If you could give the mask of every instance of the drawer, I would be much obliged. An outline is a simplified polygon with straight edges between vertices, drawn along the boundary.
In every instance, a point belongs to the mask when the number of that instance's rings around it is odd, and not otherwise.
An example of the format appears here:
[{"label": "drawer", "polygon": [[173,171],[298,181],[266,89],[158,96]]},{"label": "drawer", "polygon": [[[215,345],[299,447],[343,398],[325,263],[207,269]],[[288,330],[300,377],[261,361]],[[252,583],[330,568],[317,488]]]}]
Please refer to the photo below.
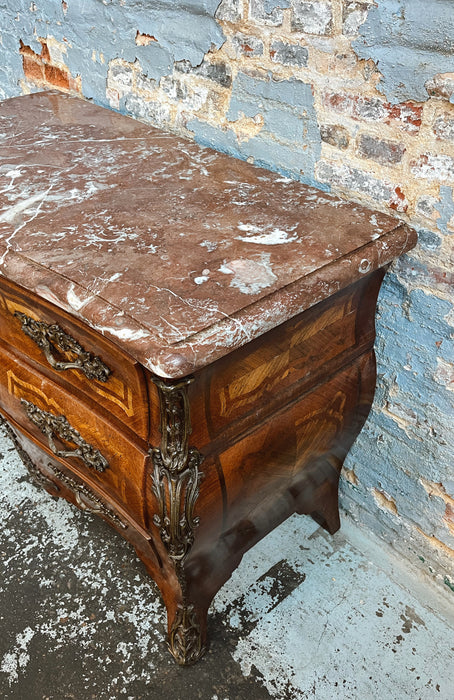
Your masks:
[{"label": "drawer", "polygon": [[204,410],[208,428],[208,439],[227,439],[234,423],[241,420],[245,429],[286,404],[323,380],[325,376],[339,369],[373,341],[373,334],[358,339],[357,324],[361,287],[354,286],[288,321],[235,352],[208,367],[200,381],[205,384]]},{"label": "drawer", "polygon": [[142,368],[103,337],[79,323],[63,311],[0,278],[0,338],[20,353],[40,366],[47,374],[61,384],[68,383],[78,392],[94,400],[144,439],[148,438],[148,404],[147,391]]},{"label": "drawer", "polygon": [[68,393],[44,375],[34,371],[8,352],[0,348],[0,407],[6,418],[11,420],[27,435],[40,445],[51,455],[56,455],[68,469],[78,476],[100,486],[126,509],[137,522],[144,524],[143,486],[149,459],[148,453],[126,438],[124,433],[115,428],[115,424],[93,411],[77,397]]}]

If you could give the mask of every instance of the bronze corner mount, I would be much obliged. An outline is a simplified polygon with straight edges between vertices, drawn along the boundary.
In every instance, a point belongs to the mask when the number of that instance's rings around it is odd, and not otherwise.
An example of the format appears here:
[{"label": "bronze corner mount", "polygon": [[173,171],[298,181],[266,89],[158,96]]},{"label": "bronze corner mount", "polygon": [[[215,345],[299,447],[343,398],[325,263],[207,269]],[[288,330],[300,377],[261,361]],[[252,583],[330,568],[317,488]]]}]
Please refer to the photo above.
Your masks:
[{"label": "bronze corner mount", "polygon": [[154,380],[159,392],[161,419],[161,444],[159,448],[152,448],[151,453],[153,460],[153,492],[158,502],[158,512],[154,515],[153,522],[159,529],[160,536],[175,567],[175,571],[181,588],[182,601],[178,606],[169,635],[169,650],[179,665],[189,665],[196,662],[205,651],[197,615],[193,605],[188,602],[184,569],[184,562],[194,542],[194,533],[200,519],[194,515],[194,509],[199,493],[199,486],[203,475],[199,470],[203,457],[197,449],[189,446],[189,437],[191,433],[190,412],[187,388],[195,380],[190,377],[176,382],[165,381],[160,379]]},{"label": "bronze corner mount", "polygon": [[159,528],[161,538],[175,564],[183,561],[193,543],[195,530],[200,520],[194,516],[194,509],[199,493],[199,485],[203,475],[199,470],[203,457],[197,449],[189,446],[189,437],[191,433],[190,413],[187,388],[193,381],[192,377],[172,383],[158,379],[154,380],[160,394],[161,422],[161,447],[151,449],[154,467],[153,474],[153,490],[158,502],[158,512],[153,519],[155,525]]}]

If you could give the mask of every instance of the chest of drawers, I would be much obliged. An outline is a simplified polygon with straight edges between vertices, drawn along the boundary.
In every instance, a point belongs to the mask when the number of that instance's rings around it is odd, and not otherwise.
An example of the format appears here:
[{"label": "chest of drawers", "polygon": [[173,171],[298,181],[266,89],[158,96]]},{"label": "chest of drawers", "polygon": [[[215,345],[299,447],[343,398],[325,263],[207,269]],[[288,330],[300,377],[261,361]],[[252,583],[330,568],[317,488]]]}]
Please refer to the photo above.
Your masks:
[{"label": "chest of drawers", "polygon": [[368,415],[375,389],[374,316],[376,299],[387,264],[415,244],[415,233],[397,221],[152,128],[77,99],[54,93],[40,93],[0,103],[0,310],[0,409],[33,476],[52,493],[99,514],[131,542],[160,589],[167,609],[169,649],[180,664],[194,663],[205,650],[207,610],[215,594],[232,573],[246,551],[292,513],[309,514],[332,534],[339,528],[337,493],[342,462]]}]

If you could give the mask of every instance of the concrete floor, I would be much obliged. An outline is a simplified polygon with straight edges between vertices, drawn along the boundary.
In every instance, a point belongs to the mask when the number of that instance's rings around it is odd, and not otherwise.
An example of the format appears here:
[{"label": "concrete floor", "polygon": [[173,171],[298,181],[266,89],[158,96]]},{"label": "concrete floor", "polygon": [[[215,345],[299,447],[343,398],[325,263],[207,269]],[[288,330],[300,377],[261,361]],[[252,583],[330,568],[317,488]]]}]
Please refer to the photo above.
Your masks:
[{"label": "concrete floor", "polygon": [[381,544],[346,520],[340,533],[332,538],[306,517],[292,517],[250,552],[214,601],[210,622],[211,648],[200,664],[184,670],[174,665],[163,644],[164,610],[157,592],[130,547],[101,520],[80,512],[34,486],[8,438],[0,428],[0,699],[5,700],[89,700],[172,698],[176,700],[359,699],[413,700],[454,699],[454,619],[448,596],[434,589]]}]

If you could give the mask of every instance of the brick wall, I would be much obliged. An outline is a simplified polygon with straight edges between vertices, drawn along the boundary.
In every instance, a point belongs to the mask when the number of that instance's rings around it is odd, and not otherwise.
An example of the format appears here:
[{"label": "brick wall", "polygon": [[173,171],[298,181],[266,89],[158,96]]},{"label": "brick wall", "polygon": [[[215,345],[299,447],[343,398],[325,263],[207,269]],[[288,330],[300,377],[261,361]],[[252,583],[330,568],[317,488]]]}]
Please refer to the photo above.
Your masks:
[{"label": "brick wall", "polygon": [[49,86],[74,92],[150,123],[182,133],[201,142],[383,210],[388,210],[418,228],[421,237],[418,248],[395,265],[384,284],[378,311],[379,386],[371,417],[347,460],[342,488],[343,507],[442,583],[454,590],[454,473],[453,259],[454,207],[454,77],[452,59],[454,20],[450,0],[433,2],[430,24],[426,22],[427,8],[423,0],[224,0],[188,0],[179,7],[173,2],[100,3],[95,0],[40,1],[19,0],[14,4],[0,0],[0,98]]}]

